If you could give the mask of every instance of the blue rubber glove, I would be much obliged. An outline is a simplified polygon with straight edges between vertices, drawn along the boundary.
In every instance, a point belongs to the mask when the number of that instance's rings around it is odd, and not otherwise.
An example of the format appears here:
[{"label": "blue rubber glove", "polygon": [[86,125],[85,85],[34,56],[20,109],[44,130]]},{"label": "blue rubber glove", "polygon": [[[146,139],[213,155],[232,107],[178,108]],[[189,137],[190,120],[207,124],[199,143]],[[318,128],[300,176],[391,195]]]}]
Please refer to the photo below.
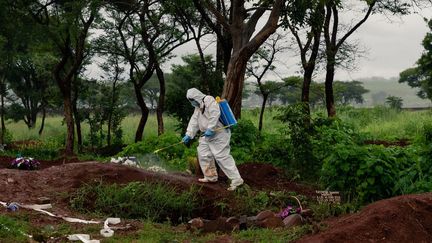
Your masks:
[{"label": "blue rubber glove", "polygon": [[204,134],[205,137],[211,137],[215,135],[215,131],[214,131],[211,129],[207,129]]},{"label": "blue rubber glove", "polygon": [[186,135],[182,138],[182,142],[186,145],[190,143],[188,142],[190,142],[192,138],[190,136]]}]

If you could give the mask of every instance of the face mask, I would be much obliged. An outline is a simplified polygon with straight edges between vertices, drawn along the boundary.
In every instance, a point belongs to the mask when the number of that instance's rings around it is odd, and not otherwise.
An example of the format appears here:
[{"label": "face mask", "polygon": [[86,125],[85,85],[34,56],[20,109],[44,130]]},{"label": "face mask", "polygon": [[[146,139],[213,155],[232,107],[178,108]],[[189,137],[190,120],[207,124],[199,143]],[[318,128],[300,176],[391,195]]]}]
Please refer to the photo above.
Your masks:
[{"label": "face mask", "polygon": [[192,106],[196,107],[200,107],[200,103],[194,100],[190,100],[190,102],[192,105]]}]

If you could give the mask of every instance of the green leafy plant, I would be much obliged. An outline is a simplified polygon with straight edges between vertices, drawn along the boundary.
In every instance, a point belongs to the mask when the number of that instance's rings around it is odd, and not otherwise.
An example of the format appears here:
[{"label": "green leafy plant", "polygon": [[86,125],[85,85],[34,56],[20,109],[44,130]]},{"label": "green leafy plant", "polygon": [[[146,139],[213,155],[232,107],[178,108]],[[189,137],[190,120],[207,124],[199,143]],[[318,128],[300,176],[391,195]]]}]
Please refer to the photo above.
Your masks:
[{"label": "green leafy plant", "polygon": [[402,149],[392,148],[387,148],[375,145],[365,146],[337,144],[332,149],[333,152],[325,160],[321,172],[321,181],[324,185],[332,190],[339,190],[347,197],[349,201],[357,198],[361,203],[369,202],[393,196],[395,194],[393,189],[399,172],[410,166],[410,159],[411,155]]},{"label": "green leafy plant", "polygon": [[29,232],[29,228],[26,222],[20,220],[20,221],[17,220],[6,216],[0,215],[0,238],[4,242],[28,242],[29,238],[24,234],[29,234],[26,232]]},{"label": "green leafy plant", "polygon": [[178,222],[186,220],[199,203],[196,195],[196,191],[192,188],[188,191],[179,193],[174,190],[176,189],[164,184],[160,183],[133,182],[126,185],[105,185],[101,183],[95,184],[88,184],[78,189],[70,199],[70,204],[73,208],[82,212],[90,213],[94,213],[111,216],[136,219],[146,219],[159,222],[167,221],[172,222]]}]

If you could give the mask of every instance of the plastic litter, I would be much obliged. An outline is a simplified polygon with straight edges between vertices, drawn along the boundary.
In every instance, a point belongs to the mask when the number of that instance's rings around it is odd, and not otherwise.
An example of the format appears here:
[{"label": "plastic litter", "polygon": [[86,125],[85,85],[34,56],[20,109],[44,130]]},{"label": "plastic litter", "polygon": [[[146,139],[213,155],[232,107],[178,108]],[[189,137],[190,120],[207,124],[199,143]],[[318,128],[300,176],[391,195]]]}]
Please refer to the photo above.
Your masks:
[{"label": "plastic litter", "polygon": [[111,158],[110,162],[113,163],[121,164],[123,165],[127,165],[140,168],[140,164],[137,158],[133,156],[128,156],[126,157],[118,157],[117,159],[115,158]]},{"label": "plastic litter", "polygon": [[104,228],[100,230],[100,234],[105,237],[112,237],[114,235],[114,231],[109,227],[109,224],[117,224],[121,222],[120,218],[107,218],[104,223]]},{"label": "plastic litter", "polygon": [[10,202],[12,203],[7,204],[6,209],[7,207],[7,211],[14,212],[14,211],[18,211],[19,207],[19,204],[15,202]]},{"label": "plastic litter", "polygon": [[86,234],[72,234],[74,235],[70,235],[66,238],[71,241],[80,241],[84,243],[100,243],[100,241],[98,240],[90,240],[90,235]]}]

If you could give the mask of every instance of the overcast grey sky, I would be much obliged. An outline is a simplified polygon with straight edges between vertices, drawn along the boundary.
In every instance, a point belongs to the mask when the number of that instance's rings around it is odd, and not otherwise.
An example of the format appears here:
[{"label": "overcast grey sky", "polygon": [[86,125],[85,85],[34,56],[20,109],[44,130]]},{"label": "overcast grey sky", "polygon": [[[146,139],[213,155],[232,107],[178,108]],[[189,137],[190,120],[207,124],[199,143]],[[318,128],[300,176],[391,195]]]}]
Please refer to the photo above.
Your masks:
[{"label": "overcast grey sky", "polygon": [[[366,57],[357,60],[357,69],[353,71],[338,70],[334,79],[343,80],[350,80],[376,76],[388,78],[397,77],[401,71],[414,66],[416,61],[421,55],[423,49],[421,42],[428,30],[427,26],[422,17],[432,18],[432,9],[422,10],[419,14],[413,14],[399,18],[393,17],[390,22],[389,18],[381,15],[372,15],[349,40],[357,40],[363,48],[367,50]],[[295,75],[299,68],[297,64],[298,58],[291,56],[294,54],[285,54],[284,61],[285,65],[278,65],[276,70],[280,76],[285,77],[291,75]],[[196,53],[196,49],[193,43],[190,43],[176,51],[177,57],[164,66],[166,70],[174,63],[181,63],[180,55]],[[324,74],[322,73],[317,76],[318,80],[323,78]],[[213,48],[208,48],[209,53],[213,54]]]},{"label": "overcast grey sky", "polygon": [[380,76],[388,78],[398,76],[400,72],[415,65],[415,63],[422,53],[423,47],[421,43],[423,39],[428,31],[427,25],[423,18],[432,18],[432,11],[429,9],[421,12],[421,14],[414,14],[406,16],[401,19],[395,19],[391,24],[385,16],[376,15],[372,16],[359,30],[353,37],[359,40],[362,45],[368,48],[368,57],[359,59],[358,70],[350,73],[342,71],[338,72],[337,76],[342,79],[346,78],[350,78],[354,79],[363,77]]}]

